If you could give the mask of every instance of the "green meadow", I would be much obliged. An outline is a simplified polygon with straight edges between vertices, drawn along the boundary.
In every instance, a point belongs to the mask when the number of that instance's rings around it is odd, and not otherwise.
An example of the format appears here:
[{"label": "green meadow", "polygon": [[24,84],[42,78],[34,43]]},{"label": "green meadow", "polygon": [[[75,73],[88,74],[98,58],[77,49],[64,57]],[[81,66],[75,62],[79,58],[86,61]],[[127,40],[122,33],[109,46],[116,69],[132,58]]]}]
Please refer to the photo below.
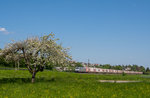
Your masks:
[{"label": "green meadow", "polygon": [[[0,98],[150,98],[150,76],[146,75],[124,75],[126,76],[120,75],[109,75],[89,74],[85,74],[66,72],[46,71],[37,73],[35,83],[31,83],[31,74],[26,70],[0,70]],[[136,80],[141,81],[143,82],[135,83],[100,83],[99,80]]]}]

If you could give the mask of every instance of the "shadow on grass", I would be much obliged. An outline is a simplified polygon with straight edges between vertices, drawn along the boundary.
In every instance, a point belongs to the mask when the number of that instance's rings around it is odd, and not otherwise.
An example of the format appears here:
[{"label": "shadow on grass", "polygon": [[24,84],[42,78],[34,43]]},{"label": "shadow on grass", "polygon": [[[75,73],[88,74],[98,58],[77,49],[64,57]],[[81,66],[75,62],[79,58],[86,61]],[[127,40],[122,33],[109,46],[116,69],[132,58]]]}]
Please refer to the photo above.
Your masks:
[{"label": "shadow on grass", "polygon": [[[3,78],[1,79],[0,80],[0,84],[14,83],[19,83],[17,84],[22,83],[31,83],[31,78]],[[35,81],[35,83],[42,82],[54,82],[55,80],[55,78],[46,79],[44,78],[36,78]]]}]

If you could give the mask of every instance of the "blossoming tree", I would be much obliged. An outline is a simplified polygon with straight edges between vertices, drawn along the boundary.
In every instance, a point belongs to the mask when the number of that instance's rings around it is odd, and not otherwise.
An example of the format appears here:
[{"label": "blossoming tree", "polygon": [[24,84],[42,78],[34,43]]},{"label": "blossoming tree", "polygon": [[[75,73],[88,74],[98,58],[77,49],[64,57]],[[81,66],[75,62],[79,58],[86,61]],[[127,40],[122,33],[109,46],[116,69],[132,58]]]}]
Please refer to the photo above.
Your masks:
[{"label": "blossoming tree", "polygon": [[32,75],[32,81],[30,82],[34,83],[35,79],[36,73],[40,71],[43,71],[44,66],[48,64],[49,62],[53,64],[53,65],[60,64],[62,66],[64,66],[68,64],[71,59],[71,56],[68,55],[68,48],[64,48],[60,45],[55,42],[59,39],[55,39],[54,37],[54,35],[53,33],[49,33],[51,34],[38,38],[40,37],[35,37],[29,38],[25,40],[16,42],[13,42],[9,44],[2,50],[0,54],[8,60],[18,61],[20,59],[24,59],[25,63],[26,66],[29,71]]}]

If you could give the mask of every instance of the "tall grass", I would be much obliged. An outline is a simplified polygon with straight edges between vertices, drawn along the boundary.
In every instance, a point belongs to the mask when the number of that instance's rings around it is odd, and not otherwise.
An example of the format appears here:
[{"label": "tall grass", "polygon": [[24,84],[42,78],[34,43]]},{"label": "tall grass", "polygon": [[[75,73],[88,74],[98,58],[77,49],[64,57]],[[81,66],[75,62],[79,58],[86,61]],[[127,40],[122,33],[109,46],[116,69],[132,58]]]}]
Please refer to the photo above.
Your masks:
[{"label": "tall grass", "polygon": [[[118,75],[107,75],[87,74],[72,73],[66,72],[61,72],[49,71],[39,72],[36,76],[36,81],[34,84],[30,83],[31,81],[31,76],[29,72],[28,71],[24,71],[18,70],[17,71],[11,70],[0,70],[0,98],[51,98],[56,97],[60,98],[64,97],[65,98],[95,98],[99,97],[110,98],[149,98],[150,96],[150,78],[144,78],[143,76],[139,75],[124,75],[126,76]],[[101,83],[97,81],[100,80],[139,80],[144,82],[138,83]]]}]

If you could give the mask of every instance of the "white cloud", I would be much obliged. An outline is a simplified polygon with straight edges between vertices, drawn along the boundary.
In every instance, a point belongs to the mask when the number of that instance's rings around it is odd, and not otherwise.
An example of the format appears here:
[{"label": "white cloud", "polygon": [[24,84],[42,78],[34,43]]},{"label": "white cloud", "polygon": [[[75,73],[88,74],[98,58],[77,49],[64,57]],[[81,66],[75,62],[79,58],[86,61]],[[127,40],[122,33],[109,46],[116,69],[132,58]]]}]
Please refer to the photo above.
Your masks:
[{"label": "white cloud", "polygon": [[5,32],[7,30],[4,28],[0,28],[0,32],[1,31]]},{"label": "white cloud", "polygon": [[8,32],[5,28],[0,27],[0,32],[2,32],[4,34],[10,34],[12,32]]}]

